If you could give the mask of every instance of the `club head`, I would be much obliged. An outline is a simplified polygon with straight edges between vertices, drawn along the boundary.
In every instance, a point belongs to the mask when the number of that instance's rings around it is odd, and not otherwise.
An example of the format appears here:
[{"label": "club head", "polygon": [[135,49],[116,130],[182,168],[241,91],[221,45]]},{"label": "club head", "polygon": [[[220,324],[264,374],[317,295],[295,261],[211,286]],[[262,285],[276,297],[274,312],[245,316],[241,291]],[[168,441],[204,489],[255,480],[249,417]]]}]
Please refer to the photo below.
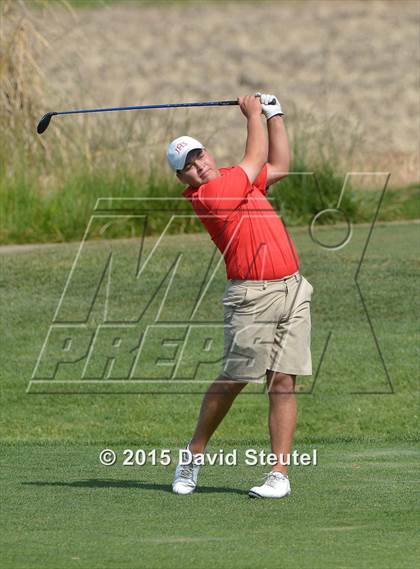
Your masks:
[{"label": "club head", "polygon": [[42,134],[48,127],[52,117],[53,116],[58,113],[52,112],[48,112],[42,117],[37,126],[37,132],[38,134]]}]

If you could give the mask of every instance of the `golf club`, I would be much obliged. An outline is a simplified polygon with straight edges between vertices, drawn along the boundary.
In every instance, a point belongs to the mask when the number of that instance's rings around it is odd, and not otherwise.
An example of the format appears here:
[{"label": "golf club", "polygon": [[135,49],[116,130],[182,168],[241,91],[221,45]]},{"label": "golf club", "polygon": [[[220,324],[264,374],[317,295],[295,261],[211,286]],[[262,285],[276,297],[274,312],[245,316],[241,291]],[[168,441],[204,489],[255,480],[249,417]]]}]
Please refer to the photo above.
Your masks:
[{"label": "golf club", "polygon": [[[147,105],[120,107],[85,109],[72,110],[57,112],[48,112],[42,117],[37,126],[37,130],[38,134],[42,134],[48,127],[53,116],[74,114],[89,113],[105,112],[129,110],[137,110],[156,109],[167,108],[190,107],[221,106],[230,106],[239,104],[237,100],[227,100],[223,101],[211,101],[205,102],[185,103],[167,104]],[[269,104],[275,104],[274,100]]]}]

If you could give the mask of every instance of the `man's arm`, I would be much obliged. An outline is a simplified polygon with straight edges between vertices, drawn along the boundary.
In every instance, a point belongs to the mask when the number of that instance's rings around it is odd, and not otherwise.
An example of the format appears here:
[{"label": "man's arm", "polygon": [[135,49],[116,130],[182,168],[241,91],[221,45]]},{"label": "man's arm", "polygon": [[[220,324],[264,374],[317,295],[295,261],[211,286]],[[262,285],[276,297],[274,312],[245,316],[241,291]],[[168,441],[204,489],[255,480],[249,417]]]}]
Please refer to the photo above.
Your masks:
[{"label": "man's arm", "polygon": [[257,93],[261,100],[262,106],[262,111],[267,120],[268,136],[269,141],[267,171],[267,187],[283,178],[288,174],[290,158],[290,152],[287,134],[284,123],[282,108],[277,98],[273,95]]},{"label": "man's arm", "polygon": [[241,111],[247,119],[247,138],[245,151],[245,155],[239,165],[246,173],[251,183],[256,179],[267,160],[268,152],[268,146],[266,134],[261,119],[261,104],[259,99],[254,96],[238,97],[238,99]]},{"label": "man's arm", "polygon": [[267,187],[287,176],[289,170],[290,156],[290,150],[283,117],[279,115],[271,117],[267,122],[269,144],[268,149],[267,178]]}]

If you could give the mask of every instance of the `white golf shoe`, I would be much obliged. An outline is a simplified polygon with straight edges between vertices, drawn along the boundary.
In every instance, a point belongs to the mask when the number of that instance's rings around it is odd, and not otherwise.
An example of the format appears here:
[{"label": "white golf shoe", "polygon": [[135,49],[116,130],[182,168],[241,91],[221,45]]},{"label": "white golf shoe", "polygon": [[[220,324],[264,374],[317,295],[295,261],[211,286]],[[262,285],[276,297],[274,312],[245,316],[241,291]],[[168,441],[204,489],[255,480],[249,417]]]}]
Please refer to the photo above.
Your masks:
[{"label": "white golf shoe", "polygon": [[290,495],[291,493],[290,483],[288,477],[280,472],[273,471],[266,475],[266,479],[263,485],[252,487],[249,491],[249,496],[253,498],[282,498]]},{"label": "white golf shoe", "polygon": [[[192,458],[187,464],[178,463],[176,469],[172,486],[173,492],[177,494],[184,495],[192,493],[195,489],[197,485],[198,474],[200,466],[194,462],[194,454]],[[189,444],[186,449],[189,450]]]}]

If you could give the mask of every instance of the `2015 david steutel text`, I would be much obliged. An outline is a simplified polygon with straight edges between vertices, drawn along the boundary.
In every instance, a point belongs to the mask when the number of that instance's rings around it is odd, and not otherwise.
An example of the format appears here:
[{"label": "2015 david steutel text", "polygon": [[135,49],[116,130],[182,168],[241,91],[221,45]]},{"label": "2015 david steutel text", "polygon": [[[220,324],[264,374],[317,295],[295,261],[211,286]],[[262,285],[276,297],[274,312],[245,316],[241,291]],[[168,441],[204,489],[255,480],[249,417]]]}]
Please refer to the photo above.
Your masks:
[{"label": "2015 david steutel text", "polygon": [[[217,465],[235,466],[241,464],[248,466],[272,466],[276,464],[291,466],[318,466],[318,452],[316,447],[309,452],[300,452],[296,450],[287,454],[278,454],[259,449],[249,448],[244,451],[234,449],[226,453],[224,449],[214,452],[209,452],[194,454],[194,460],[195,464],[212,466]],[[186,449],[175,451],[168,449],[154,449],[148,450],[141,448],[137,449],[126,449],[121,452],[122,466],[135,466],[154,465],[167,466],[175,462],[187,464],[193,459],[190,451]],[[119,454],[111,449],[105,449],[100,452],[99,458],[102,464],[106,466],[116,465]]]}]

